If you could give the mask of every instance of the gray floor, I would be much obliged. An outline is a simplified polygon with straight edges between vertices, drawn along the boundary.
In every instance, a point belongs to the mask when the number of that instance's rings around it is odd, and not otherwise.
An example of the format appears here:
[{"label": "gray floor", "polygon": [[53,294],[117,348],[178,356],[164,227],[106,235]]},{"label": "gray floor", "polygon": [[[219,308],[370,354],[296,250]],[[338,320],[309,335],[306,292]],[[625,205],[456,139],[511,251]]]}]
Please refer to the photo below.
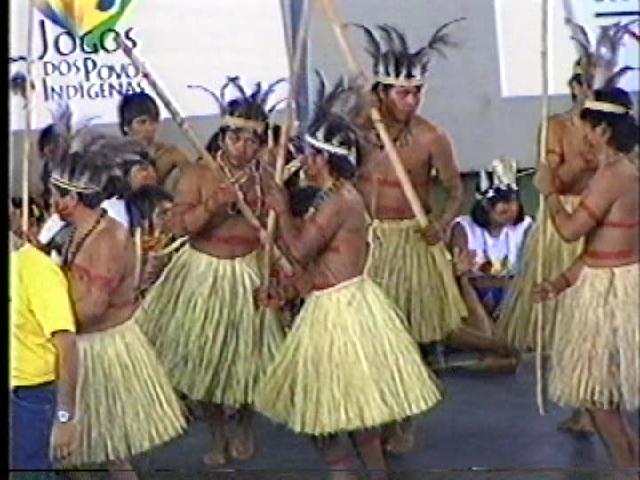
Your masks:
[{"label": "gray floor", "polygon": [[[535,376],[531,360],[527,360],[514,375],[494,375],[461,371],[447,372],[440,375],[448,393],[441,405],[418,419],[418,444],[415,452],[404,457],[390,459],[390,467],[396,472],[394,477],[402,480],[425,479],[488,480],[501,479],[599,479],[614,478],[606,472],[610,467],[606,453],[596,437],[579,438],[556,431],[557,424],[568,412],[549,404],[547,416],[538,416],[535,399]],[[261,417],[257,421],[257,454],[252,460],[241,464],[231,464],[223,471],[214,471],[205,467],[200,461],[210,445],[207,428],[202,422],[196,422],[187,434],[167,445],[136,459],[136,467],[142,471],[141,479],[278,479],[283,480],[328,478],[323,463],[310,442]],[[579,470],[570,474],[569,469]],[[589,470],[601,470],[595,474]]]}]

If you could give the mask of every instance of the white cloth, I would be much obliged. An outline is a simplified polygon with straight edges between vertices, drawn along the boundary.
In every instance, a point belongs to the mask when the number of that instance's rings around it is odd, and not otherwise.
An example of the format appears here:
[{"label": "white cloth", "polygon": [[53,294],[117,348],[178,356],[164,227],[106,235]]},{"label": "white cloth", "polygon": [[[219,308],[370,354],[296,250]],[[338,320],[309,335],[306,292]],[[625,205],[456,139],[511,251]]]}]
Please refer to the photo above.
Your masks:
[{"label": "white cloth", "polygon": [[516,225],[505,226],[497,237],[492,236],[489,231],[476,224],[468,214],[455,218],[453,225],[460,224],[464,229],[467,237],[468,249],[474,252],[477,266],[489,261],[493,264],[492,275],[511,275],[515,274],[519,266],[521,252],[527,233],[533,222],[531,216],[525,216],[524,220]]}]

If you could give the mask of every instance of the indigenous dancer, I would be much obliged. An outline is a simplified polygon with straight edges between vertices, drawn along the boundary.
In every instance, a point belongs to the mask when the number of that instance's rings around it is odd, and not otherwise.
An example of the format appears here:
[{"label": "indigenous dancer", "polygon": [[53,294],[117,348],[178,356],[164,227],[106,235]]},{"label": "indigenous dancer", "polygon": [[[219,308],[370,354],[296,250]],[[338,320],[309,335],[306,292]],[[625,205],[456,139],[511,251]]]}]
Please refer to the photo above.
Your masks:
[{"label": "indigenous dancer", "polygon": [[[370,234],[372,245],[367,273],[384,290],[400,309],[406,318],[410,332],[416,341],[426,344],[443,340],[460,326],[467,313],[465,305],[457,286],[448,251],[442,240],[452,221],[459,212],[462,201],[463,188],[452,144],[448,134],[440,127],[416,114],[433,52],[442,53],[442,48],[454,45],[445,29],[454,22],[449,22],[438,29],[426,46],[413,53],[409,51],[405,36],[393,27],[379,26],[386,48],[369,28],[358,25],[366,33],[368,52],[372,55],[374,82],[372,91],[390,135],[393,139],[408,175],[430,217],[430,225],[422,232],[400,183],[380,141],[373,132],[364,146],[356,186],[363,196],[370,215],[373,219]],[[432,176],[436,170],[448,192],[448,201],[440,218],[436,219],[431,213],[430,200]],[[386,450],[397,453],[409,452],[414,442],[411,424],[407,423],[396,431],[386,444]]]},{"label": "indigenous dancer", "polygon": [[[358,152],[356,133],[349,122],[351,109],[347,107],[352,90],[339,84],[325,97],[322,85],[316,110],[305,137],[311,152],[304,160],[305,173],[308,180],[321,189],[304,221],[299,223],[293,219],[284,189],[272,185],[266,201],[277,212],[280,240],[307,269],[294,283],[297,294],[305,297],[305,303],[275,360],[267,372],[256,395],[256,406],[259,411],[299,433],[320,437],[325,458],[334,470],[349,470],[355,466],[351,455],[339,446],[337,434],[350,431],[368,470],[378,470],[376,478],[386,478],[384,458],[377,429],[381,425],[427,411],[441,399],[441,393],[433,375],[423,364],[416,344],[407,331],[399,312],[378,286],[364,274],[367,252],[366,209],[363,201],[351,182],[357,168]],[[351,472],[334,472],[333,478],[355,478]]]},{"label": "indigenous dancer", "polygon": [[[72,465],[87,465],[107,463],[111,469],[131,470],[128,459],[179,436],[186,427],[179,402],[151,346],[132,318],[136,309],[135,296],[135,258],[133,242],[127,230],[98,207],[103,199],[104,184],[110,172],[109,159],[139,154],[137,149],[129,150],[132,143],[117,137],[109,137],[86,130],[65,143],[69,148],[53,170],[51,178],[53,207],[62,220],[72,225],[73,231],[62,253],[63,264],[68,274],[73,304],[78,324],[78,393],[75,418],[80,432],[80,445],[67,461]],[[113,478],[137,478],[133,472],[114,473]]]},{"label": "indigenous dancer", "polygon": [[[617,60],[617,51],[621,38],[607,27],[602,29],[596,47],[592,50],[586,30],[577,24],[570,24],[581,54],[574,66],[574,74],[569,81],[573,102],[572,108],[568,112],[550,117],[549,122],[547,157],[548,166],[538,165],[540,171],[550,169],[554,179],[553,189],[570,212],[575,208],[582,192],[597,168],[597,163],[588,152],[583,125],[578,118],[584,102],[590,98],[594,87],[616,83],[627,69],[616,70]],[[535,310],[531,300],[531,292],[536,280],[537,262],[541,262],[542,278],[553,278],[568,268],[583,249],[584,239],[569,242],[565,241],[552,226],[546,205],[540,204],[536,222],[525,245],[523,268],[515,280],[505,299],[498,324],[499,335],[508,345],[519,350],[534,350],[536,342]],[[554,300],[543,303],[543,350],[552,345],[558,306]],[[577,433],[594,432],[588,416],[575,411],[571,417],[559,425],[559,429]],[[540,241],[545,256],[541,259],[537,258]]]},{"label": "indigenous dancer", "polygon": [[598,162],[597,170],[582,195],[576,209],[570,213],[564,206],[554,188],[553,178],[548,169],[542,172],[537,184],[547,199],[550,216],[559,235],[568,241],[586,238],[585,250],[572,266],[551,281],[544,283],[534,291],[539,299],[555,299],[562,292],[558,300],[558,316],[551,352],[550,398],[562,405],[587,409],[597,431],[608,448],[616,467],[640,467],[638,439],[626,423],[622,410],[637,411],[640,406],[640,328],[637,316],[640,308],[640,176],[637,165],[628,158],[638,143],[638,124],[631,113],[632,103],[627,91],[617,88],[595,90],[595,100],[585,102],[580,117],[585,126],[587,142]]},{"label": "indigenous dancer", "polygon": [[123,95],[118,109],[120,128],[123,135],[135,137],[147,146],[151,156],[154,160],[158,183],[164,186],[168,191],[173,192],[181,168],[189,163],[187,155],[174,145],[161,142],[156,139],[160,117],[160,113],[156,101],[148,94],[144,92]]},{"label": "indigenous dancer", "polygon": [[[479,184],[476,189],[476,200],[469,215],[457,217],[452,227],[450,240],[461,290],[469,311],[469,317],[465,326],[474,328],[491,339],[495,337],[495,323],[504,294],[521,262],[521,252],[523,244],[533,220],[524,213],[524,208],[520,200],[516,177],[516,164],[514,160],[498,159],[493,161],[491,171],[480,171]],[[513,371],[517,365],[517,358],[488,354],[480,364],[480,368],[486,364],[496,368],[500,366],[508,371]],[[480,342],[477,347],[483,350],[500,350],[497,339],[494,346],[490,341],[486,347]],[[475,342],[470,342],[473,349]]]},{"label": "indigenous dancer", "polygon": [[[204,459],[208,465],[225,464],[229,459],[248,459],[253,455],[254,446],[250,407],[253,403],[255,386],[272,360],[284,336],[275,311],[255,308],[253,291],[261,285],[260,260],[260,239],[257,231],[239,212],[235,204],[237,197],[231,185],[225,181],[222,173],[204,164],[194,164],[186,168],[177,185],[174,207],[167,219],[168,228],[178,237],[189,236],[189,244],[177,253],[157,283],[148,292],[143,303],[144,314],[139,317],[139,324],[155,346],[175,388],[191,399],[202,402],[213,436],[214,446]],[[222,124],[217,137],[221,147],[216,155],[232,171],[247,203],[260,216],[266,216],[260,179],[259,150],[265,146],[268,117],[266,106],[272,92],[271,87],[263,90],[259,84],[254,92],[246,92],[236,76],[229,79],[226,88],[235,88],[241,96],[223,104],[225,86],[220,95],[212,94],[222,110]],[[233,423],[226,422],[223,406],[238,408]]]}]

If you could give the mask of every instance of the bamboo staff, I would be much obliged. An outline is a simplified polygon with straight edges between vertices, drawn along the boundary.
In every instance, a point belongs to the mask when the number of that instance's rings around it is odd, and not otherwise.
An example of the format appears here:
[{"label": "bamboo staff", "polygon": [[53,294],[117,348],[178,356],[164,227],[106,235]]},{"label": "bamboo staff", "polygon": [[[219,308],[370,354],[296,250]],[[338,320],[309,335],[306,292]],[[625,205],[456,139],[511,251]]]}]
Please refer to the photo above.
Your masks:
[{"label": "bamboo staff", "polygon": [[[547,150],[549,103],[549,68],[548,61],[549,31],[548,25],[549,21],[549,0],[542,0],[542,28],[541,49],[542,71],[542,121],[539,142],[539,165],[545,168],[547,164]],[[543,371],[543,302],[538,302],[535,307],[536,329],[536,379],[537,385],[536,392],[538,409],[541,415],[545,415]],[[543,241],[545,237],[546,223],[545,211],[546,207],[544,197],[541,193],[539,198],[540,206],[540,240],[537,246],[536,283],[542,283]]]},{"label": "bamboo staff", "polygon": [[[304,47],[306,43],[311,14],[310,4],[309,0],[303,0],[302,20],[300,26],[296,39],[294,51],[290,52],[289,59],[290,76],[289,89],[287,99],[287,104],[286,117],[279,140],[277,154],[275,172],[275,181],[278,186],[282,186],[284,181],[284,170],[287,148],[291,132],[294,119],[295,97],[298,89],[301,76]],[[276,214],[274,210],[270,210],[268,215],[267,228],[267,238],[265,256],[265,281],[268,282],[271,263],[271,253],[277,220]],[[291,52],[295,56],[291,61]]]},{"label": "bamboo staff", "polygon": [[[422,228],[426,228],[429,222],[427,215],[404,167],[393,142],[383,122],[379,109],[375,106],[371,108],[370,115],[377,132],[381,139],[387,154],[394,168],[396,175],[402,186],[405,196],[409,202],[414,215]],[[365,76],[364,71],[358,63],[344,31],[344,22],[341,21],[336,10],[334,0],[318,0],[322,3],[325,14],[331,23],[342,50],[345,56],[349,68],[354,76]]]},{"label": "bamboo staff", "polygon": [[[260,237],[266,237],[267,233],[258,219],[245,202],[243,194],[235,183],[232,173],[226,164],[217,157],[212,157],[200,141],[191,127],[175,106],[169,95],[154,77],[147,66],[137,54],[117,36],[116,41],[129,60],[140,70],[150,86],[170,113],[173,119],[191,144],[205,161],[214,169],[217,167],[221,170],[227,181],[234,187],[237,197],[237,204],[238,208],[243,215],[249,222],[253,226],[260,232]],[[293,262],[279,250],[274,245],[274,252],[278,258],[286,272],[290,274],[293,270]]]},{"label": "bamboo staff", "polygon": [[22,204],[21,221],[22,229],[25,234],[28,230],[29,224],[29,160],[31,153],[31,137],[34,118],[35,105],[33,105],[32,76],[32,70],[34,54],[33,49],[34,49],[33,42],[34,7],[31,2],[28,3],[27,48],[26,79],[25,102],[25,121],[24,148],[22,162]]}]

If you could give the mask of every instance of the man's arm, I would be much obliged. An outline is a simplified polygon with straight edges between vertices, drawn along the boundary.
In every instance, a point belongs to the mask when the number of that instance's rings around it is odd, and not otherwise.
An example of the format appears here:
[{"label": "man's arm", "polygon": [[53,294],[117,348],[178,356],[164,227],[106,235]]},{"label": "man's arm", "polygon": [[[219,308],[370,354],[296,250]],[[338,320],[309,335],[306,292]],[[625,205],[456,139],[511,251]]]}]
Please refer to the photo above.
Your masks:
[{"label": "man's arm", "polygon": [[446,230],[455,217],[459,214],[463,199],[463,184],[461,178],[457,160],[452,143],[448,135],[444,131],[440,131],[434,138],[431,147],[431,156],[433,164],[437,171],[438,175],[447,191],[448,198],[443,212],[438,222],[440,229]]},{"label": "man's arm", "polygon": [[174,204],[167,220],[168,229],[176,236],[192,235],[200,232],[206,225],[217,224],[228,218],[227,210],[229,195],[221,188],[220,183],[213,173],[204,166],[195,166],[188,169],[180,179],[176,188]]},{"label": "man's arm", "polygon": [[620,193],[615,187],[614,179],[610,172],[601,170],[593,179],[588,190],[582,196],[579,204],[575,211],[570,213],[565,209],[559,197],[555,194],[549,195],[547,201],[552,221],[559,235],[566,241],[571,242],[583,237],[593,230],[602,220]]},{"label": "man's arm", "polygon": [[316,256],[318,252],[329,243],[339,229],[343,220],[340,207],[341,202],[335,194],[321,206],[319,210],[299,227],[290,212],[289,207],[278,212],[278,218],[280,237],[295,258],[299,261],[304,263]]},{"label": "man's arm", "polygon": [[55,345],[58,356],[57,373],[57,410],[69,412],[72,418],[75,414],[76,404],[77,364],[78,359],[77,357],[76,334],[70,331],[58,331],[53,333],[52,339]]}]

